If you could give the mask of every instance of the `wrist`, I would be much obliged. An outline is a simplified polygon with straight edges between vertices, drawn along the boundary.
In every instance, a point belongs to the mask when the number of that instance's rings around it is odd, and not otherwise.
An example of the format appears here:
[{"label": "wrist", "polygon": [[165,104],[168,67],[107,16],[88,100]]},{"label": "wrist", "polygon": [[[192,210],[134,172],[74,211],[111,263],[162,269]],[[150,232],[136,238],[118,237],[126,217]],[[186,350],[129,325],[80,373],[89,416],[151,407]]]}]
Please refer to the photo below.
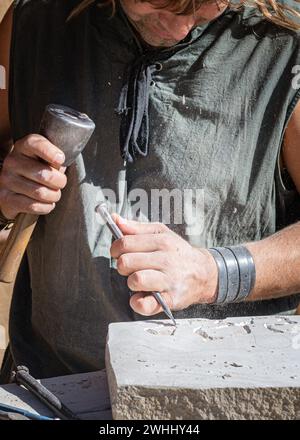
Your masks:
[{"label": "wrist", "polygon": [[198,294],[198,303],[205,304],[213,304],[216,300],[218,292],[218,268],[214,259],[210,252],[206,249],[197,249],[199,256],[197,265],[200,270],[200,273],[197,280],[197,284],[199,289]]}]

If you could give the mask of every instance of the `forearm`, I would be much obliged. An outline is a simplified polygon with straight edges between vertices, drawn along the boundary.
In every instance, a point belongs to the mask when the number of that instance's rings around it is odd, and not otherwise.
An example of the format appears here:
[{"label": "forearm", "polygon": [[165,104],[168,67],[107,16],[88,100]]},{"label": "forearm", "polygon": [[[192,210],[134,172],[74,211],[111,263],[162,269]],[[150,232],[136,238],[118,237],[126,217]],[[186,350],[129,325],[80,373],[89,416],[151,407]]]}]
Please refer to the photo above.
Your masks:
[{"label": "forearm", "polygon": [[245,245],[249,250],[253,257],[256,269],[256,280],[255,285],[248,299],[250,301],[286,296],[293,293],[300,292],[300,221],[269,237],[257,242],[246,243]]},{"label": "forearm", "polygon": [[[110,251],[113,258],[117,260],[117,269],[120,275],[127,276],[127,283],[130,290],[134,293],[130,300],[131,307],[139,314],[150,316],[163,310],[152,295],[147,295],[147,292],[159,291],[172,311],[185,309],[194,304],[214,304],[218,298],[220,283],[220,276],[219,265],[210,250],[191,246],[187,241],[161,223],[145,223],[137,221],[126,220],[114,213],[114,218],[124,237],[113,242]],[[259,242],[245,243],[253,256],[257,274],[256,281],[250,300],[266,299],[300,292],[300,222]],[[240,300],[247,294],[251,284],[248,277],[252,271],[246,264],[252,262],[246,250],[239,246],[234,246],[235,252],[230,251],[236,264],[227,265],[223,260],[224,271],[222,276],[223,292],[228,293],[228,283],[229,267],[231,273],[236,272],[237,277],[231,277],[231,283],[240,294]],[[242,249],[245,253],[238,253],[236,248]]]}]

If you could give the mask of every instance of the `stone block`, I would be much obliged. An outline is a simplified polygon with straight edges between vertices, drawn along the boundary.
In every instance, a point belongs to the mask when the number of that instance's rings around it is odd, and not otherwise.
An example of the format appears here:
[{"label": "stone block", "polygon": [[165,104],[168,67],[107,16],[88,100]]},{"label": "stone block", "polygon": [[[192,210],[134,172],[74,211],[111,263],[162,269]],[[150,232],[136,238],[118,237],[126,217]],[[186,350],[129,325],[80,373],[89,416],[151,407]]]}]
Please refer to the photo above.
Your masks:
[{"label": "stone block", "polygon": [[187,419],[191,420],[212,419],[300,419],[300,316],[278,316],[231,318],[223,320],[189,319],[177,320],[179,326],[175,329],[167,320],[153,320],[125,323],[114,323],[109,326],[106,354],[106,364],[113,415],[113,419],[174,420]]}]

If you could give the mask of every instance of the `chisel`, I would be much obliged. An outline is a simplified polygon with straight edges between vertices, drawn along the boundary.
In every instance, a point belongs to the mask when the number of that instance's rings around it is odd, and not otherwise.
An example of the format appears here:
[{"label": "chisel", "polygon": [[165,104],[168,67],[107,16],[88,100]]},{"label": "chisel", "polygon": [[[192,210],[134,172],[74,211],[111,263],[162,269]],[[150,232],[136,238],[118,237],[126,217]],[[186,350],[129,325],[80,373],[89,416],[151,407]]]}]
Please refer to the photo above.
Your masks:
[{"label": "chisel", "polygon": [[[114,221],[109,212],[105,203],[102,203],[96,207],[96,212],[98,212],[106,223],[108,227],[112,233],[114,237],[114,238],[119,239],[123,237],[123,234],[117,225]],[[159,292],[152,292],[153,295],[157,301],[162,307],[164,312],[172,322],[175,326],[177,326],[176,322],[170,309],[167,304],[164,300]]]}]

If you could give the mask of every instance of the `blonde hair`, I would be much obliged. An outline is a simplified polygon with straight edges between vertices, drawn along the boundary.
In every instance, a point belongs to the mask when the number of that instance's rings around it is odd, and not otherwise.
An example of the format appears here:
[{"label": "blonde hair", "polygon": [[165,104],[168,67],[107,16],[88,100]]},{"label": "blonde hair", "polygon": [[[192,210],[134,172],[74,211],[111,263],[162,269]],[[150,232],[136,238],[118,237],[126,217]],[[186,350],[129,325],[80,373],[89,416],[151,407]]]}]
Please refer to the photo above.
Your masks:
[{"label": "blonde hair", "polygon": [[[261,13],[265,19],[277,25],[291,30],[298,31],[300,30],[300,12],[275,0],[239,0],[239,2],[231,2],[231,0],[220,0],[223,4],[225,1],[232,10],[238,10],[245,6],[256,7]],[[189,14],[196,10],[203,4],[212,1],[210,0],[164,0],[164,2],[160,2],[159,8],[165,8],[177,14]],[[83,0],[72,12],[69,17],[69,19],[79,14],[90,5],[96,2],[96,0]],[[112,5],[112,15],[115,12],[116,0],[102,0],[100,6]],[[148,0],[135,0],[138,2],[145,2]],[[294,0],[295,3],[300,3],[300,0]],[[295,18],[299,18],[299,23],[296,22]],[[152,2],[155,6],[155,0]],[[294,19],[290,17],[289,16],[295,17]]]}]

